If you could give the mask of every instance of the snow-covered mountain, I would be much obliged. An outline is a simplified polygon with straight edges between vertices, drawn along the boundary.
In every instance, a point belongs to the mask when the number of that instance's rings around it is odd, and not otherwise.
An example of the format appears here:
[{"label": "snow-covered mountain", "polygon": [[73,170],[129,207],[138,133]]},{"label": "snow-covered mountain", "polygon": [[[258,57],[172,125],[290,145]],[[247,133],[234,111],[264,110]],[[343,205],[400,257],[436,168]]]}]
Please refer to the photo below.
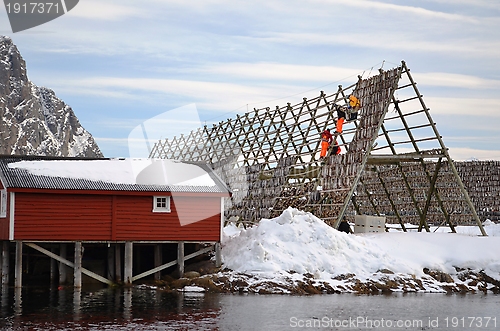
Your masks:
[{"label": "snow-covered mountain", "polygon": [[82,127],[72,109],[54,94],[53,90],[43,87],[39,87],[28,80],[26,68],[26,64],[16,46],[9,37],[0,36],[0,154],[35,155],[65,156],[76,157],[102,157],[103,155],[91,134]]}]

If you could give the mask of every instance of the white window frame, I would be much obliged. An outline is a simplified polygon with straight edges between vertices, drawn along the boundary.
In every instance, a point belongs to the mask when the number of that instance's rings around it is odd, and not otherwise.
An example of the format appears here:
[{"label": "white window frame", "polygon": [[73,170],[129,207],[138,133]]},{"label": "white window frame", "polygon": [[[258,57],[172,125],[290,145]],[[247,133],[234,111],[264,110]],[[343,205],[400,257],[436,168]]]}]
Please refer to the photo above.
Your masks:
[{"label": "white window frame", "polygon": [[1,189],[0,192],[0,218],[6,218],[7,216],[7,190],[5,189]]},{"label": "white window frame", "polygon": [[[162,212],[169,213],[171,212],[170,203],[171,197],[169,196],[154,196],[153,199],[153,212]],[[163,204],[164,202],[165,206],[159,206],[159,203],[162,204]],[[160,201],[164,199],[166,201]]]}]

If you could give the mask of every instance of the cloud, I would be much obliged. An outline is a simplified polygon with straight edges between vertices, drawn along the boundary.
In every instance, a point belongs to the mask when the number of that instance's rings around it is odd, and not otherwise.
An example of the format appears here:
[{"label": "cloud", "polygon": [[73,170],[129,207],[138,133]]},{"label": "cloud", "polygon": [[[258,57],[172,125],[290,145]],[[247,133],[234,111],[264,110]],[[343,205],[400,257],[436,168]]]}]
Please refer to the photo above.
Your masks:
[{"label": "cloud", "polygon": [[475,158],[481,160],[500,160],[500,150],[486,150],[476,149],[464,147],[449,147],[449,153],[452,159],[457,161],[461,161],[470,160],[471,158]]},{"label": "cloud", "polygon": [[465,37],[457,40],[449,39],[445,42],[440,38],[434,38],[424,33],[420,35],[409,32],[406,28],[399,31],[385,32],[380,29],[375,28],[368,31],[357,32],[329,33],[307,32],[296,33],[282,32],[266,32],[261,35],[261,38],[271,42],[307,47],[332,46],[339,48],[341,45],[366,49],[375,49],[400,53],[404,51],[409,52],[424,53],[428,52],[437,53],[445,53],[462,57],[471,56],[491,58],[498,58],[500,55],[500,43],[496,41],[491,40],[487,43],[482,40],[467,40]]},{"label": "cloud", "polygon": [[[261,82],[257,85],[231,83],[223,82],[203,81],[172,79],[100,77],[77,79],[66,79],[52,86],[56,85],[55,89],[59,90],[58,86],[67,93],[82,94],[120,98],[124,96],[130,99],[149,100],[151,96],[160,94],[167,98],[182,98],[186,104],[195,102],[199,108],[204,110],[209,109],[217,113],[233,110],[237,107],[242,108],[247,104],[251,107],[259,105],[263,107],[277,105],[284,105],[289,97],[299,93],[302,98],[301,91],[305,91],[307,87],[294,85],[278,84],[265,84]],[[276,100],[281,102],[275,104]],[[317,96],[318,92],[312,96]]]},{"label": "cloud", "polygon": [[122,21],[131,17],[146,17],[147,15],[146,6],[128,6],[121,4],[114,4],[101,1],[94,1],[87,0],[83,1],[80,1],[78,5],[68,14],[70,15],[76,17],[94,20],[115,21]]},{"label": "cloud", "polygon": [[479,116],[486,116],[495,119],[500,118],[500,99],[477,98],[455,98],[433,97],[424,97],[426,104],[430,109],[431,114],[442,115],[456,115]]},{"label": "cloud", "polygon": [[447,73],[416,73],[414,78],[418,81],[420,85],[424,85],[446,87],[450,87],[472,89],[500,89],[500,80],[487,79],[481,77],[461,74]]},{"label": "cloud", "polygon": [[[349,79],[353,82],[357,81],[357,75],[362,73],[362,70],[330,66],[305,65],[262,62],[252,63],[242,62],[236,63],[223,63],[210,65],[196,69],[198,72],[220,75],[228,75],[233,77],[281,81],[295,81],[326,82],[331,83],[344,80]],[[374,71],[377,72],[376,68]]]},{"label": "cloud", "polygon": [[389,11],[410,14],[417,16],[435,19],[458,21],[460,22],[477,23],[481,21],[476,18],[468,16],[456,14],[447,13],[433,10],[429,10],[421,7],[407,6],[368,0],[320,0],[319,2],[330,4],[341,4],[358,8],[364,10],[379,10],[384,11],[385,15]]}]

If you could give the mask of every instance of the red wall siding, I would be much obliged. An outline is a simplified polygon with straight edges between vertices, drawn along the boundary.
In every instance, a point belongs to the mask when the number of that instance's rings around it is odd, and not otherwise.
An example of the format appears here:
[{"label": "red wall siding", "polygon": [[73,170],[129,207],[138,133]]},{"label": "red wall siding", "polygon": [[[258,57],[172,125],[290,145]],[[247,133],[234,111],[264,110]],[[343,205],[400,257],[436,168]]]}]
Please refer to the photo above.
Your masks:
[{"label": "red wall siding", "polygon": [[15,193],[15,215],[14,236],[15,240],[110,240],[112,196],[82,195],[76,194],[72,195],[41,193],[19,193]]},{"label": "red wall siding", "polygon": [[[171,213],[152,213],[154,196],[74,194],[36,193],[16,192],[15,197],[15,213],[14,240],[44,240],[121,241],[125,240],[146,241],[220,241],[220,197],[211,197],[175,196],[171,201]],[[194,222],[182,227],[177,216],[178,211],[182,216],[183,223]],[[6,236],[8,240],[8,225]]]},{"label": "red wall siding", "polygon": [[[182,240],[187,241],[220,241],[220,197],[180,197],[176,196],[171,199],[171,213],[153,213],[153,196],[136,197],[132,196],[117,196],[116,215],[116,240],[167,240],[178,241]],[[187,225],[181,226],[177,213],[181,213],[183,224],[186,220],[193,223]]]}]

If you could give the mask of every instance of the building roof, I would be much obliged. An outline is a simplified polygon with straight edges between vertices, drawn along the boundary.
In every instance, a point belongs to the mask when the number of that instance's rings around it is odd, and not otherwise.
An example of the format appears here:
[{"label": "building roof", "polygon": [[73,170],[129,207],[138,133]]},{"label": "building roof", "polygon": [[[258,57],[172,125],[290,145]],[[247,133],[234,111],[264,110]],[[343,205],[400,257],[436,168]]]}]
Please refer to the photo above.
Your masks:
[{"label": "building roof", "polygon": [[229,193],[229,189],[207,164],[190,163],[173,160],[153,159],[118,159],[102,158],[98,159],[82,158],[71,158],[28,156],[12,156],[0,156],[0,178],[5,187],[10,188],[69,190],[124,191],[181,192],[204,193]]}]

